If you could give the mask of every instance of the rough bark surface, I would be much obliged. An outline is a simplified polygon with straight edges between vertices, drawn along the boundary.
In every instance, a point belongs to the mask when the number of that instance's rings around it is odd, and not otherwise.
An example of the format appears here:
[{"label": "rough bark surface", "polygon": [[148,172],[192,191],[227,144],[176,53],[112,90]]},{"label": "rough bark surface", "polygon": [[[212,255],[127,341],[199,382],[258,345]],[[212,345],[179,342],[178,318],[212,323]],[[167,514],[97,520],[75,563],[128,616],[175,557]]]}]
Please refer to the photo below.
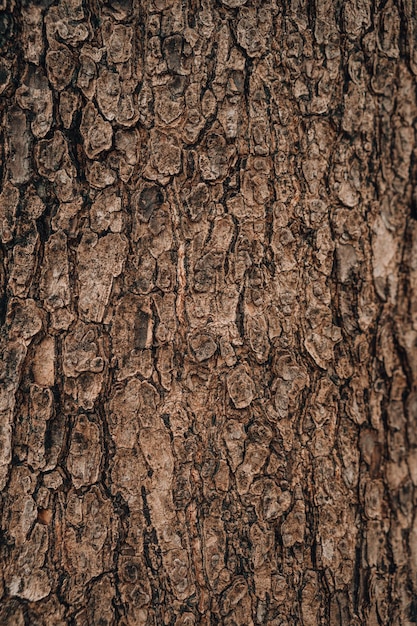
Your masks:
[{"label": "rough bark surface", "polygon": [[417,23],[415,0],[284,0],[115,0],[3,1],[0,17],[1,167],[0,217],[1,259],[0,485],[1,489],[1,626],[72,625],[174,626],[409,625],[417,623],[417,219],[415,124],[416,115]]}]

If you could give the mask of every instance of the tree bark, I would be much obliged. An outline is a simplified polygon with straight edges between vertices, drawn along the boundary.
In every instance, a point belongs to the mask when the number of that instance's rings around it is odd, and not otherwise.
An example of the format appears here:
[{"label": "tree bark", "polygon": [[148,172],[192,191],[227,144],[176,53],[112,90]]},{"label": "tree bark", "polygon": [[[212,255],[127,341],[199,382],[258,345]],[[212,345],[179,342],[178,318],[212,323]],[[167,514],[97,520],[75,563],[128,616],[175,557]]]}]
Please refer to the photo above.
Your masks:
[{"label": "tree bark", "polygon": [[0,615],[1,625],[246,626],[387,625],[406,626],[417,623],[417,331],[416,120],[417,20],[414,1],[258,0],[115,0],[3,1],[0,17],[1,167],[0,221],[1,257],[0,487],[2,491]]}]

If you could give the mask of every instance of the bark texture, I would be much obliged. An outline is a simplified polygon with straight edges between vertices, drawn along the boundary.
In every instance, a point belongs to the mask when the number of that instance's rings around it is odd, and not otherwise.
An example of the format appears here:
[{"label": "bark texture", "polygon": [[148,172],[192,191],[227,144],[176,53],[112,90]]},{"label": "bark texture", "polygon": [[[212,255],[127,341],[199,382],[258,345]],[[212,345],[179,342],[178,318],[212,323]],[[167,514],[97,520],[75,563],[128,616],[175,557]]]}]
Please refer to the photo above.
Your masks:
[{"label": "bark texture", "polygon": [[1,249],[0,484],[1,490],[1,626],[66,625],[121,626],[292,626],[409,626],[417,622],[417,226],[415,122],[416,118],[417,22],[415,0],[265,0],[67,0],[35,2],[3,1],[0,17],[1,167],[0,220]]}]

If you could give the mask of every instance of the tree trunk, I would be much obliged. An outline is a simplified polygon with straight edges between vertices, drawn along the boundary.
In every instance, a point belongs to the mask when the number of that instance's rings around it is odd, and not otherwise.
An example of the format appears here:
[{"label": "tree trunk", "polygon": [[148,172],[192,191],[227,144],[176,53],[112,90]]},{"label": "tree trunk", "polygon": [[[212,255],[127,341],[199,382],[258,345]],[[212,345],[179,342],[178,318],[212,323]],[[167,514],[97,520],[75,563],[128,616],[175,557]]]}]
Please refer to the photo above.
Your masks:
[{"label": "tree trunk", "polygon": [[417,335],[417,199],[414,195],[417,49],[417,20],[414,0],[316,0],[187,0],[66,0],[37,2],[4,0],[0,17],[2,126],[0,218],[2,303],[0,412],[0,486],[2,490],[1,595],[0,623],[5,626],[107,626],[408,625],[417,623]]}]

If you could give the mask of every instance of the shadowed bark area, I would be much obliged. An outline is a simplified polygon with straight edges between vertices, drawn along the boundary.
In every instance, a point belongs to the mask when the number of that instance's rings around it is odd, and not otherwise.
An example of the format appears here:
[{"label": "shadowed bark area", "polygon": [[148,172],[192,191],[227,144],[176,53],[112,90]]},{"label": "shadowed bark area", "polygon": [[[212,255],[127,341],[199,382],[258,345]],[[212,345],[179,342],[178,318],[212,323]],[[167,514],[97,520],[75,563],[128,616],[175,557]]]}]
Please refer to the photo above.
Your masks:
[{"label": "shadowed bark area", "polygon": [[417,329],[416,120],[417,22],[415,0],[284,0],[114,0],[2,1],[0,17],[1,180],[0,197],[0,346],[0,466],[1,512],[0,625],[5,626],[215,626],[410,626],[417,623]]}]

